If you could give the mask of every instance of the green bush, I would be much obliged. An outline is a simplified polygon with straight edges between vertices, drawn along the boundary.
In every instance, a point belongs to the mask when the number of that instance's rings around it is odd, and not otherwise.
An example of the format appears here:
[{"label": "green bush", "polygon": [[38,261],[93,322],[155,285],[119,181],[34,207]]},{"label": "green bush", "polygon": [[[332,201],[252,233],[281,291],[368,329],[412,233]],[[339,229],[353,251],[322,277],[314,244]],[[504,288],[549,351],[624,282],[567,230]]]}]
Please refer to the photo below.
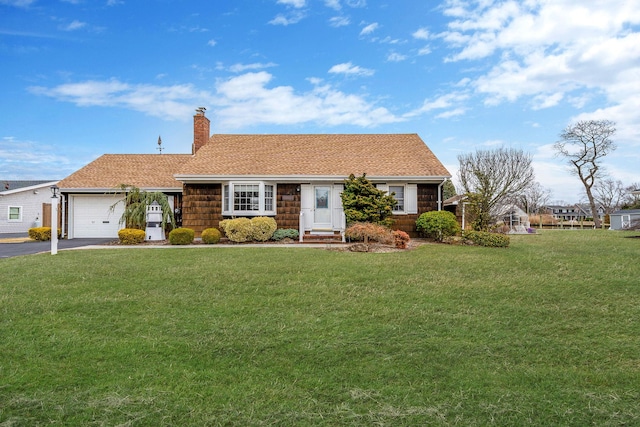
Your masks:
[{"label": "green bush", "polygon": [[277,229],[277,224],[274,218],[268,217],[255,217],[251,219],[252,232],[252,236],[253,240],[259,241],[263,242],[269,240]]},{"label": "green bush", "polygon": [[[35,227],[28,230],[28,235],[30,239],[41,241],[47,241],[51,240],[51,227]],[[58,238],[60,238],[62,230],[59,227],[57,230]]]},{"label": "green bush", "polygon": [[490,247],[508,247],[510,243],[510,237],[503,234],[475,231],[465,231],[463,234],[464,241],[481,246]]},{"label": "green bush", "polygon": [[137,229],[125,228],[118,231],[118,236],[120,243],[125,245],[132,244],[137,244],[141,243],[145,240],[146,234],[145,230]]},{"label": "green bush", "polygon": [[219,223],[219,226],[230,241],[238,243],[246,242],[252,240],[253,236],[252,224],[250,219],[242,217],[240,218],[230,219],[224,220]]},{"label": "green bush", "polygon": [[195,235],[194,230],[189,228],[177,228],[172,230],[169,234],[169,241],[171,245],[188,245],[192,243],[194,239]]},{"label": "green bush", "polygon": [[215,228],[208,228],[202,231],[201,237],[204,244],[215,244],[219,242],[221,238],[221,234],[219,230]]},{"label": "green bush", "polygon": [[453,213],[446,211],[430,211],[420,215],[416,222],[417,231],[425,236],[441,242],[448,237],[455,236],[460,231],[460,227]]},{"label": "green bush", "polygon": [[271,239],[275,241],[279,241],[285,239],[285,238],[294,239],[294,240],[299,238],[299,234],[298,230],[294,229],[277,229],[272,236]]},{"label": "green bush", "polygon": [[383,226],[377,224],[366,222],[357,222],[350,225],[345,231],[345,237],[357,241],[363,241],[367,243],[370,241],[375,241],[380,243],[389,244],[394,241],[390,230]]}]

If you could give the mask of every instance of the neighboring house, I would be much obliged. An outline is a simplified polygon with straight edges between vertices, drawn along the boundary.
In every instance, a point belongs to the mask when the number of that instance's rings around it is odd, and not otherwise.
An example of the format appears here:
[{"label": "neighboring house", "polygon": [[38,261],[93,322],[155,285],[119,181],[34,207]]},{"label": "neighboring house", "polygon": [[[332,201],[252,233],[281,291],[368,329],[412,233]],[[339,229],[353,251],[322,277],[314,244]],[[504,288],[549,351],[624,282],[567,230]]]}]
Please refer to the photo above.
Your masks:
[{"label": "neighboring house", "polygon": [[[549,205],[544,207],[555,219],[563,222],[580,221],[594,218],[591,212],[591,207],[587,204],[577,204],[573,205]],[[604,210],[602,207],[598,207],[598,217],[602,220],[604,217]]]},{"label": "neighboring house", "polygon": [[58,181],[47,181],[43,180],[33,181],[22,181],[0,180],[0,233],[25,233],[31,228],[37,226],[41,226],[43,221],[43,204],[50,204],[52,195],[50,187]]},{"label": "neighboring house", "polygon": [[455,195],[443,201],[443,209],[452,213],[455,215],[458,222],[463,230],[470,229],[471,225],[471,219],[468,210],[467,206],[468,204],[466,195]]},{"label": "neighboring house", "polygon": [[394,227],[415,234],[415,222],[420,213],[442,208],[442,184],[451,175],[417,134],[316,134],[244,135],[210,134],[210,121],[200,108],[194,118],[194,141],[191,155],[105,155],[81,169],[59,183],[68,211],[68,237],[117,237],[118,219],[122,211],[110,213],[107,208],[123,197],[112,194],[119,184],[130,184],[146,190],[160,190],[169,195],[176,211],[180,213],[179,225],[194,229],[198,237],[205,228],[218,226],[222,219],[236,217],[272,216],[280,228],[295,228],[306,234],[329,234],[342,232],[345,226],[340,195],[346,178],[351,174],[358,176],[363,174],[379,188],[395,193],[398,204],[394,210]]},{"label": "neighboring house", "polygon": [[629,209],[627,210],[619,210],[614,212],[610,214],[610,230],[621,230],[629,228],[633,225],[640,222],[640,209]]}]

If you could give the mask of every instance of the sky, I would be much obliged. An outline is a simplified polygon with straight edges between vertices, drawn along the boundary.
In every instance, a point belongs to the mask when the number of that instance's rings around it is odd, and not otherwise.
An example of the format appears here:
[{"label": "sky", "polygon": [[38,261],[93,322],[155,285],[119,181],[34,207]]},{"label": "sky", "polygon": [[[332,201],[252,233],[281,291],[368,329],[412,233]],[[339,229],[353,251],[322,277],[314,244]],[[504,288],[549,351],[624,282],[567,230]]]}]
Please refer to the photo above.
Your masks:
[{"label": "sky", "polygon": [[417,133],[455,177],[460,154],[502,147],[521,149],[532,157],[537,181],[552,192],[551,201],[573,203],[583,200],[584,186],[552,148],[564,128],[580,120],[614,120],[616,150],[602,161],[609,176],[627,185],[640,182],[640,2],[624,0],[214,0],[205,1],[147,0],[0,0],[0,179],[61,179],[105,153],[158,153],[158,137],[162,138],[163,153],[191,153],[194,109],[206,106],[212,133]]}]

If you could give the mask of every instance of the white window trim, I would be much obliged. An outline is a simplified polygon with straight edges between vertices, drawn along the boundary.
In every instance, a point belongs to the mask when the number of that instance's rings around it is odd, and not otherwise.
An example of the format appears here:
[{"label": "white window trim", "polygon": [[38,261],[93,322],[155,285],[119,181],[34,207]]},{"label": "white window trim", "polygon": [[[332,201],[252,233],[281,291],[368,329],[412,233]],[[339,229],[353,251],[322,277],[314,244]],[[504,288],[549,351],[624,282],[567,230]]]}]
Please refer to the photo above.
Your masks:
[{"label": "white window trim", "polygon": [[[13,222],[17,223],[19,222],[23,222],[23,207],[21,206],[10,205],[7,209],[7,218],[8,222]],[[17,219],[11,219],[11,209],[13,208],[17,208],[19,213],[19,218]]]},{"label": "white window trim", "polygon": [[[262,181],[231,181],[222,183],[222,212],[223,216],[275,216],[277,208],[277,188],[275,183]],[[237,211],[233,209],[234,187],[236,185],[259,185],[259,210],[249,210],[251,211],[241,210]],[[265,202],[266,186],[272,186],[273,190],[272,199],[272,210],[265,210]],[[229,187],[229,196],[227,200],[225,197],[225,187]]]},{"label": "white window trim", "polygon": [[396,215],[403,215],[407,214],[406,209],[407,209],[406,202],[406,185],[402,184],[393,184],[388,186],[388,191],[387,189],[388,194],[390,194],[396,192],[391,189],[393,187],[401,187],[403,192],[403,196],[402,201],[403,209],[401,210],[396,210],[396,206],[394,206],[393,210],[393,214]]},{"label": "white window trim", "polygon": [[417,190],[417,184],[405,183],[394,183],[390,184],[376,184],[377,188],[386,192],[389,194],[391,194],[390,187],[404,187],[404,210],[400,211],[394,210],[391,215],[403,215],[416,214],[418,213]]}]

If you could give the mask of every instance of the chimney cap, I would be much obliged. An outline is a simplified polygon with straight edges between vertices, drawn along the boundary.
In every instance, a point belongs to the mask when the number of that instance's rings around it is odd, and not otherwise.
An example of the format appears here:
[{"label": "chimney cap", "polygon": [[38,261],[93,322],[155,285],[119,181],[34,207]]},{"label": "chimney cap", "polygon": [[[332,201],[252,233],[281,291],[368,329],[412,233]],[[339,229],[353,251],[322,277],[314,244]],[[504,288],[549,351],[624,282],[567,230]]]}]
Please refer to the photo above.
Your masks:
[{"label": "chimney cap", "polygon": [[204,115],[206,110],[206,107],[199,107],[195,110],[198,114],[199,115]]}]

